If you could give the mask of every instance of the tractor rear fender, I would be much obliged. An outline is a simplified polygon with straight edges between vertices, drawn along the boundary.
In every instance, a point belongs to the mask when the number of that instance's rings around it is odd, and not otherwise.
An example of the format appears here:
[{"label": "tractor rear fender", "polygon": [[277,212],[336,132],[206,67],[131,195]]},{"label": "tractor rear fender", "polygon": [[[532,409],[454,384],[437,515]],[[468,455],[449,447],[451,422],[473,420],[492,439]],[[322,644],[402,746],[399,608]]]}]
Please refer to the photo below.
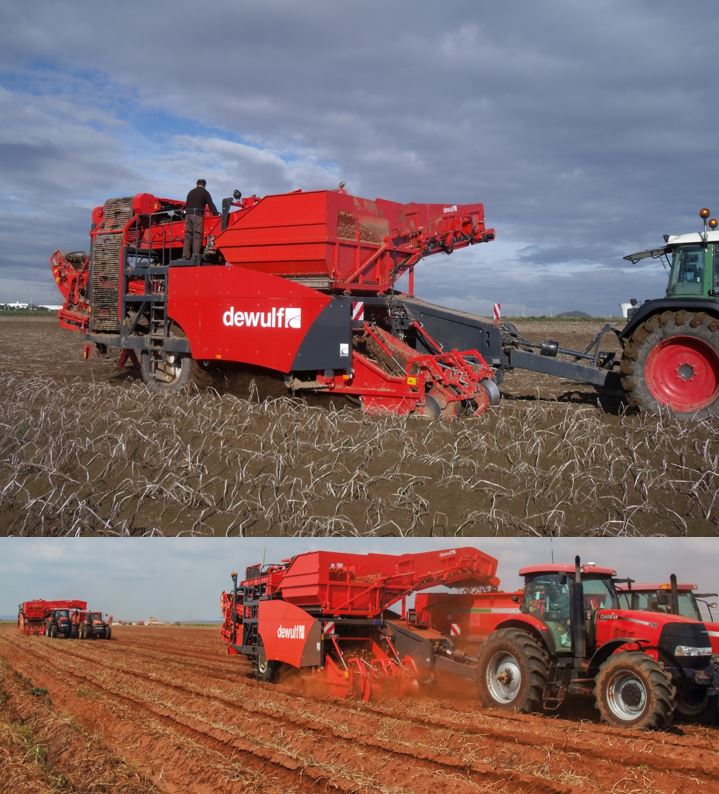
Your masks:
[{"label": "tractor rear fender", "polygon": [[556,649],[553,637],[546,624],[534,617],[529,615],[522,615],[519,617],[514,617],[510,619],[499,622],[495,627],[495,631],[512,628],[524,631],[540,640],[551,656],[556,655]]},{"label": "tractor rear fender", "polygon": [[705,312],[709,315],[719,319],[719,301],[706,299],[688,299],[667,298],[646,301],[639,306],[620,333],[620,339],[625,340],[631,336],[635,329],[651,316],[668,310],[673,311],[684,310],[688,311]]}]

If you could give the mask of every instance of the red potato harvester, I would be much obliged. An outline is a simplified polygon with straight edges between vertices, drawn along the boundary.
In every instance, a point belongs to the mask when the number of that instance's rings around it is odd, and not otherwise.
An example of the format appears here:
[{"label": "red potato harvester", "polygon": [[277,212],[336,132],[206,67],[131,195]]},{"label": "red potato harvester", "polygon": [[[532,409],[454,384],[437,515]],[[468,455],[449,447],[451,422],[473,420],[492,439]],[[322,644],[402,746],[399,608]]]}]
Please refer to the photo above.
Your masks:
[{"label": "red potato harvester", "polygon": [[[374,554],[367,555],[321,551],[302,554],[276,565],[250,566],[242,582],[233,574],[233,591],[223,593],[221,601],[224,619],[222,633],[230,654],[245,654],[252,662],[257,678],[272,682],[283,668],[298,670],[303,676],[322,681],[330,694],[339,697],[356,697],[367,700],[384,692],[400,694],[418,689],[419,662],[425,667],[426,646],[447,645],[442,633],[416,623],[414,610],[406,609],[406,597],[416,591],[439,585],[459,587],[497,587],[497,560],[471,547],[445,550],[402,555]],[[390,611],[390,607],[401,602],[401,614]],[[449,655],[444,661],[453,664]]]},{"label": "red potato harvester", "polygon": [[143,193],[124,199],[112,199],[92,212],[91,254],[54,252],[50,268],[66,302],[58,314],[61,325],[86,334],[86,351],[120,348],[122,366],[129,359],[139,360],[143,378],[153,390],[173,390],[206,376],[208,362],[237,362],[279,372],[292,392],[305,389],[357,397],[366,411],[453,417],[463,409],[480,414],[499,400],[494,371],[481,352],[434,339],[393,288],[399,277],[412,271],[421,258],[491,240],[495,232],[485,227],[483,205],[402,204],[382,199],[363,199],[338,189],[223,200],[222,217],[205,216],[204,254],[200,265],[182,259],[184,203]]}]

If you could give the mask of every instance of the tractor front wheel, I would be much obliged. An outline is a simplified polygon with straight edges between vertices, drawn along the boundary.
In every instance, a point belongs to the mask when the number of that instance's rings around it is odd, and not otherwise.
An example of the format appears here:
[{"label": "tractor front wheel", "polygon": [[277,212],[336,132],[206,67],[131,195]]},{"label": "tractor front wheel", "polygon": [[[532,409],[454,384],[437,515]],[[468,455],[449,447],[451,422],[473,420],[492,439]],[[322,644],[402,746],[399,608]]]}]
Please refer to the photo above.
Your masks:
[{"label": "tractor front wheel", "polygon": [[655,413],[667,408],[679,418],[694,416],[701,418],[719,416],[719,320],[705,313],[678,310],[651,316],[636,329],[625,346],[621,364],[622,384],[630,402],[644,411]]},{"label": "tractor front wheel", "polygon": [[610,656],[600,669],[595,681],[595,691],[596,705],[603,721],[615,726],[648,729],[664,729],[671,725],[676,704],[676,690],[667,671],[656,661],[642,652],[621,652]]},{"label": "tractor front wheel", "polygon": [[518,711],[528,713],[542,711],[544,690],[549,676],[549,663],[547,651],[537,638],[519,629],[503,629],[495,632],[482,646],[478,662],[478,680],[479,696],[483,705],[510,711]]}]

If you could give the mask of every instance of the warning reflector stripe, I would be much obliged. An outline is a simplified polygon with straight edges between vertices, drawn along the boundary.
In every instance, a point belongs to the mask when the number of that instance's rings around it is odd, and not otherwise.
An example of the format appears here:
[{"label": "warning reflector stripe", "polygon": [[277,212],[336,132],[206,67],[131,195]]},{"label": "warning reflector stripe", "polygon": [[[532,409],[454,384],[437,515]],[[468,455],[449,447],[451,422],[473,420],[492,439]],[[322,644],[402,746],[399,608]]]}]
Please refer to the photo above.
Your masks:
[{"label": "warning reflector stripe", "polygon": [[499,322],[501,318],[501,303],[493,303],[493,317],[495,322]]},{"label": "warning reflector stripe", "polygon": [[363,301],[357,301],[353,302],[352,315],[352,319],[359,322],[364,321],[364,307],[365,305]]},{"label": "warning reflector stripe", "polygon": [[334,633],[335,622],[333,621],[332,621],[325,624],[323,630],[324,635],[326,636],[330,635]]},{"label": "warning reflector stripe", "polygon": [[450,635],[453,636],[457,636],[461,635],[461,630],[459,625],[455,623],[451,623],[450,626]]}]

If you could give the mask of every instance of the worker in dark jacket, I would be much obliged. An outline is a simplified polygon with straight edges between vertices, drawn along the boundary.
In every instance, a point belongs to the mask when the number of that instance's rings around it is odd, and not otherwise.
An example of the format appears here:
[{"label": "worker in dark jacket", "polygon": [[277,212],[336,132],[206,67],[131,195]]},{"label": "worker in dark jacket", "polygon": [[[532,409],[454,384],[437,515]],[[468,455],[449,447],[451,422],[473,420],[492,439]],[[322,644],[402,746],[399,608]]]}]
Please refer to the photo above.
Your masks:
[{"label": "worker in dark jacket", "polygon": [[206,187],[206,180],[198,179],[195,187],[188,193],[186,201],[186,210],[185,233],[183,251],[183,259],[189,259],[192,255],[192,260],[195,264],[199,264],[203,235],[203,223],[205,207],[209,207],[212,214],[217,216],[218,212]]}]

